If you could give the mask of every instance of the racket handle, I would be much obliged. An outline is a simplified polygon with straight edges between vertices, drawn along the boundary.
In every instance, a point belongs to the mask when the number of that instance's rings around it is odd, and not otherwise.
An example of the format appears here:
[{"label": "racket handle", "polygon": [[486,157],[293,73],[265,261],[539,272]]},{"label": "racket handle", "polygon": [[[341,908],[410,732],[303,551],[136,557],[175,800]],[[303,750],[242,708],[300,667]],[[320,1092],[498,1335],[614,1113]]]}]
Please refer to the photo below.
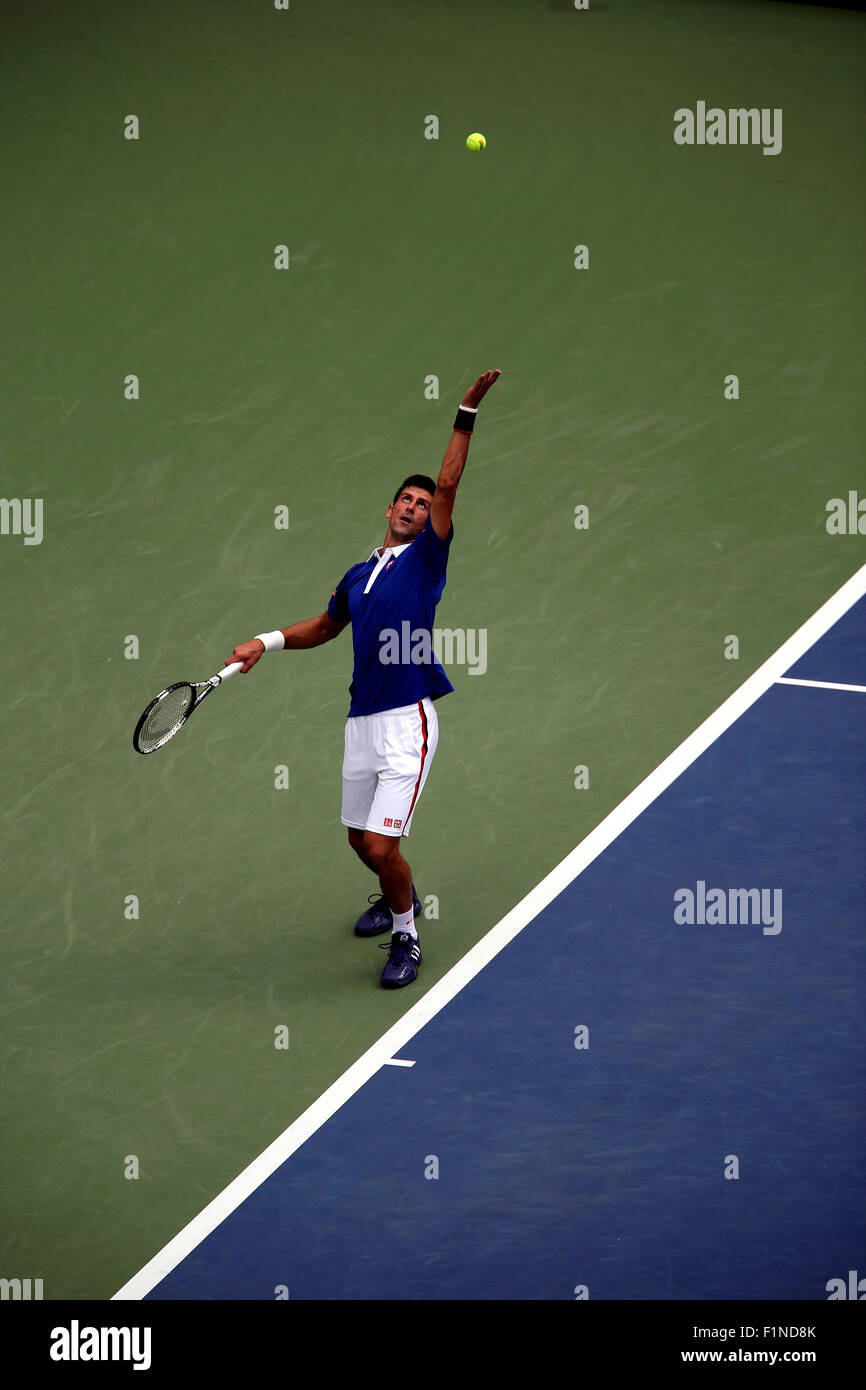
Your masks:
[{"label": "racket handle", "polygon": [[227,665],[212,679],[216,681],[223,682],[239,672],[242,668],[243,662],[235,662]]}]

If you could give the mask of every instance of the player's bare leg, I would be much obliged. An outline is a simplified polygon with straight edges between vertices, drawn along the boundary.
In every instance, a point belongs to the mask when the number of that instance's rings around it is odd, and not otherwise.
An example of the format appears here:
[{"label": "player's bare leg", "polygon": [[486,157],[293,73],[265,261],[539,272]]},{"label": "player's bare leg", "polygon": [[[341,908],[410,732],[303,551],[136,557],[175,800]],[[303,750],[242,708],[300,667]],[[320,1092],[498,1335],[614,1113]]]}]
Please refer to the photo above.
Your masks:
[{"label": "player's bare leg", "polygon": [[365,830],[360,854],[366,864],[378,875],[382,892],[393,914],[412,913],[412,876],[410,867],[400,852],[400,837],[383,835]]},{"label": "player's bare leg", "polygon": [[391,837],[348,827],[349,844],[364,864],[379,877],[381,890],[386,902],[393,912],[408,911],[412,905],[412,883],[410,867],[399,851],[400,837]]},{"label": "player's bare leg", "polygon": [[352,827],[348,827],[348,840],[351,847],[368,869],[375,873],[376,871],[364,849],[365,831]]},{"label": "player's bare leg", "polygon": [[366,830],[362,850],[378,874],[383,895],[393,917],[393,927],[389,941],[381,946],[390,953],[381,975],[381,986],[390,989],[401,988],[415,980],[422,962],[421,947],[414,924],[414,895],[410,868],[400,851],[400,837],[390,837]]},{"label": "player's bare leg", "polygon": [[[394,931],[394,914],[408,920],[409,907],[403,915],[394,904],[406,900],[406,885],[408,881],[411,898],[412,925],[423,909],[411,878],[411,869],[398,849],[403,837],[389,837],[348,827],[348,839],[351,847],[365,866],[379,878],[381,892],[380,896],[370,895],[371,907],[359,917],[354,928],[355,936],[368,937]],[[396,851],[396,876],[394,870],[394,857]]]}]

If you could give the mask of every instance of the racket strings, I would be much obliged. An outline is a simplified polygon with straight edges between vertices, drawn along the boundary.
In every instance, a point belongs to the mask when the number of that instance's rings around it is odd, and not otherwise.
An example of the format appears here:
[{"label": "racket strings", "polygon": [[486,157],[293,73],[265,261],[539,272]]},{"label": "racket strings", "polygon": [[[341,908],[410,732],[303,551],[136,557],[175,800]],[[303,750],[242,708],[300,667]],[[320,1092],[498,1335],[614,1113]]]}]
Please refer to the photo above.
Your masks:
[{"label": "racket strings", "polygon": [[151,710],[138,734],[138,741],[143,752],[152,750],[179,728],[190,709],[194,693],[191,685],[182,685],[169,691]]}]

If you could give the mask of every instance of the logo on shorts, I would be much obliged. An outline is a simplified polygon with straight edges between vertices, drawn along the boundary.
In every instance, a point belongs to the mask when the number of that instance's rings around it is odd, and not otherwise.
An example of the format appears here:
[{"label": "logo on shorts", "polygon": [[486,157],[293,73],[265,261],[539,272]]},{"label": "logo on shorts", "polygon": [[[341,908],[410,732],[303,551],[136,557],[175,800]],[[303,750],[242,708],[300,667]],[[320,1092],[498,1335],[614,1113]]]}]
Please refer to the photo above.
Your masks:
[{"label": "logo on shorts", "polygon": [[383,825],[389,827],[400,829],[403,823],[402,819],[396,819],[388,817],[383,819]]}]

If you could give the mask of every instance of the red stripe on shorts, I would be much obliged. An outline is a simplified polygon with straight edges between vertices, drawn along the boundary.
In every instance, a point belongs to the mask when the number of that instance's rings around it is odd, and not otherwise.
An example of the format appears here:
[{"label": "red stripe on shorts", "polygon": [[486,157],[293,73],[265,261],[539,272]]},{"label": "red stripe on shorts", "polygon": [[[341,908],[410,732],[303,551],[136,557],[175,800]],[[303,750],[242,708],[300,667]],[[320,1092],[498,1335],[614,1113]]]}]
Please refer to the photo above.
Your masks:
[{"label": "red stripe on shorts", "polygon": [[419,776],[416,782],[410,807],[404,821],[404,827],[410,820],[412,812],[419,790],[427,755],[428,747],[428,733],[426,717],[422,702],[418,701],[418,707],[422,724],[423,740],[421,756],[421,766],[419,772]]}]

